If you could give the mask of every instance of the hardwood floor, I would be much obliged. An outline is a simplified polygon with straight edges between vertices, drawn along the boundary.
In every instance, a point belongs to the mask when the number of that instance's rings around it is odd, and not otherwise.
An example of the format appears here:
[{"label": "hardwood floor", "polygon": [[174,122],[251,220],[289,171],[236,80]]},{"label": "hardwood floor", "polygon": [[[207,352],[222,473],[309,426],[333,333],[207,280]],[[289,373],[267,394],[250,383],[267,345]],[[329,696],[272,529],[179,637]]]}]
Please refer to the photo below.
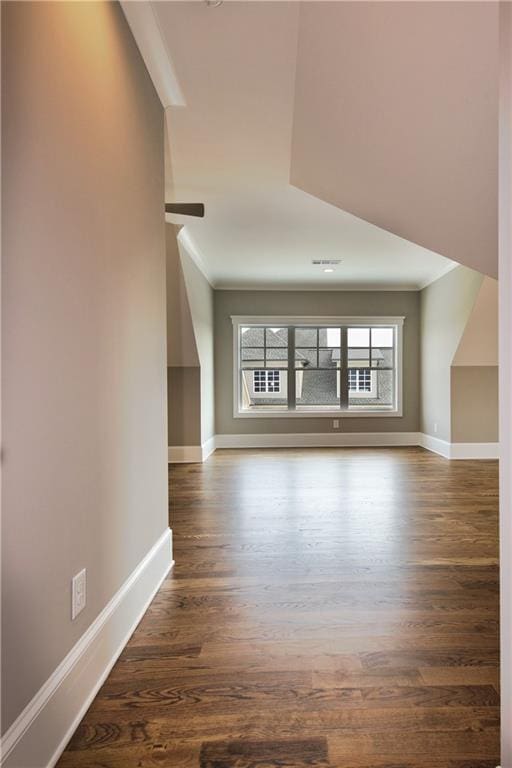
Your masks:
[{"label": "hardwood floor", "polygon": [[157,767],[234,768],[493,768],[499,763],[497,461],[447,461],[419,448],[218,451],[203,465],[173,465],[170,472],[171,525],[174,530],[176,564],[58,764],[60,768],[151,768]]}]

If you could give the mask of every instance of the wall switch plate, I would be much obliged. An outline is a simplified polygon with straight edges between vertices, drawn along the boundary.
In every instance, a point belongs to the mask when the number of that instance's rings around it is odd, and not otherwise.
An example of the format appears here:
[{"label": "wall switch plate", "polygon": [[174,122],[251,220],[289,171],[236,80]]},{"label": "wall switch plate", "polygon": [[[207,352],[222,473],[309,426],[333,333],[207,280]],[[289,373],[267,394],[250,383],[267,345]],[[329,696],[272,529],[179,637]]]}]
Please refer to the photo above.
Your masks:
[{"label": "wall switch plate", "polygon": [[333,428],[335,429],[339,429],[339,419],[334,419],[333,422]]},{"label": "wall switch plate", "polygon": [[438,424],[436,423],[438,422],[434,423],[434,433],[437,433],[438,429]]},{"label": "wall switch plate", "polygon": [[86,569],[84,569],[74,576],[72,580],[72,619],[73,621],[86,606]]}]

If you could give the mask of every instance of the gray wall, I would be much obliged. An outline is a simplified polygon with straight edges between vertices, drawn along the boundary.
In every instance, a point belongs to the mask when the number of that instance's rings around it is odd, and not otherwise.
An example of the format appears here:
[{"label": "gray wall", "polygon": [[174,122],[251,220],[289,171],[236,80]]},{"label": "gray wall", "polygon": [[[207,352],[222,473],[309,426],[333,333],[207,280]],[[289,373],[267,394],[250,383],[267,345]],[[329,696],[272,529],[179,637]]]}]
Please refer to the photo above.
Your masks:
[{"label": "gray wall", "polygon": [[200,380],[201,444],[213,437],[215,433],[214,366],[214,292],[210,284],[186,251],[180,245],[181,261],[199,359],[200,371]]},{"label": "gray wall", "polygon": [[[2,400],[4,452],[2,486],[2,732],[11,724],[167,527],[165,278],[163,208],[163,112],[118,3],[2,3]],[[72,623],[70,613],[70,578],[86,566],[88,577],[86,610]]]},{"label": "gray wall", "polygon": [[344,292],[286,291],[243,291],[215,290],[215,356],[216,434],[239,434],[332,432],[332,417],[316,418],[233,418],[233,331],[231,315],[308,315],[315,316],[330,315],[405,316],[404,335],[404,378],[403,417],[341,418],[341,431],[352,432],[418,431],[420,410],[419,393],[420,375],[419,292],[371,292],[349,291]]},{"label": "gray wall", "polygon": [[470,316],[483,280],[482,274],[461,266],[456,268],[421,291],[421,432],[446,441],[451,441],[451,365]]},{"label": "gray wall", "polygon": [[168,373],[167,377],[168,397],[168,446],[201,446],[201,372],[199,354],[187,288],[177,238],[177,228],[171,224],[166,224],[167,313],[167,355]]},{"label": "gray wall", "polygon": [[170,224],[166,224],[166,274],[167,296],[167,363],[169,367],[199,367],[199,357],[191,314],[187,288],[185,281],[176,234],[176,228]]},{"label": "gray wall", "polygon": [[455,443],[470,442],[497,442],[499,429],[498,386],[498,366],[462,366],[451,368],[451,441]]}]

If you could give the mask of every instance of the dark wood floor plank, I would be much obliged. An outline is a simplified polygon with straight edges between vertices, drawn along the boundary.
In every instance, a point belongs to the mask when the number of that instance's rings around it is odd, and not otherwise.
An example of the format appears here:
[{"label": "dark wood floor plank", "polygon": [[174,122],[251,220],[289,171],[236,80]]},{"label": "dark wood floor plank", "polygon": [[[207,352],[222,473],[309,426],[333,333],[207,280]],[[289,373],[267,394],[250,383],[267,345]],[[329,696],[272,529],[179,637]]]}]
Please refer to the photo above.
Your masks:
[{"label": "dark wood floor plank", "polygon": [[326,738],[309,738],[311,739],[252,741],[248,740],[238,741],[220,741],[203,743],[200,756],[200,768],[306,768],[310,767],[321,768],[329,768]]},{"label": "dark wood floor plank", "polygon": [[218,451],[205,464],[170,467],[170,523],[174,533],[176,566],[160,590],[60,760],[58,768],[293,768],[494,768],[499,762],[498,466],[496,462],[448,462],[418,448]]}]

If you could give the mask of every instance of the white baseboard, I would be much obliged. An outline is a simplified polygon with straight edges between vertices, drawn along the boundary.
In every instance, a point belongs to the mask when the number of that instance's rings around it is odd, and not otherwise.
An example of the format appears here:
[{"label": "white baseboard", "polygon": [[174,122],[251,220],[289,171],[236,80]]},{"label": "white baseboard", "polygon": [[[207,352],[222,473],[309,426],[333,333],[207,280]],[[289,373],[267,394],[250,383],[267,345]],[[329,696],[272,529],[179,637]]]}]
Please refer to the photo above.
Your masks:
[{"label": "white baseboard", "polygon": [[216,437],[213,436],[201,445],[195,446],[168,446],[168,463],[202,463],[216,450]]},{"label": "white baseboard", "polygon": [[421,434],[421,440],[420,445],[429,450],[451,460],[473,460],[499,459],[499,443],[453,443],[425,434]]},{"label": "white baseboard", "polygon": [[168,451],[168,463],[203,463],[203,451],[202,446],[197,446],[169,446]]},{"label": "white baseboard", "polygon": [[169,447],[169,463],[202,463],[217,449],[272,448],[332,447],[366,447],[419,446],[449,459],[497,459],[499,455],[499,443],[453,443],[419,432],[392,432],[370,433],[327,432],[325,433],[275,433],[253,434],[218,434],[211,438],[200,446],[189,446]]},{"label": "white baseboard", "polygon": [[420,440],[419,445],[430,451],[438,454],[446,458],[451,458],[451,443],[441,439],[422,433],[420,433]]},{"label": "white baseboard", "polygon": [[420,434],[415,432],[364,433],[328,432],[324,433],[234,434],[216,435],[216,448],[275,448],[328,447],[416,446],[420,444]]},{"label": "white baseboard", "polygon": [[216,449],[216,436],[212,436],[209,440],[202,444],[201,448],[202,456],[203,463]]},{"label": "white baseboard", "polygon": [[450,458],[455,460],[460,459],[464,460],[475,459],[479,459],[483,460],[488,459],[499,459],[499,443],[451,443],[451,454]]},{"label": "white baseboard", "polygon": [[1,742],[2,768],[53,768],[88,708],[173,564],[172,555],[172,531],[167,529],[139,564],[114,596],[4,735]]}]

